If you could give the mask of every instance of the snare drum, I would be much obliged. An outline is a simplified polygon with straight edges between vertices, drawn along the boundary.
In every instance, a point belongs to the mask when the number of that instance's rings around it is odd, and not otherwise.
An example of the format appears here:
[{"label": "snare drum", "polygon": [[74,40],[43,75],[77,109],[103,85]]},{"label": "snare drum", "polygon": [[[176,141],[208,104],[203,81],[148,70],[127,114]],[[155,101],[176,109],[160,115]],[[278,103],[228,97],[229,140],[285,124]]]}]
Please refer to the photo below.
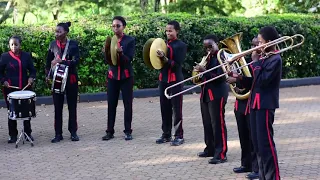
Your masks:
[{"label": "snare drum", "polygon": [[36,117],[35,103],[36,99],[36,95],[33,91],[29,91],[25,90],[26,91],[17,91],[9,93],[7,99],[9,103],[8,118],[12,120],[29,120],[29,118],[34,117]]},{"label": "snare drum", "polygon": [[52,84],[52,89],[51,87],[52,92],[60,94],[62,94],[64,93],[67,80],[68,74],[68,68],[70,68],[66,65],[62,64],[57,63],[59,64],[56,64],[55,68],[52,69],[53,74],[52,79],[53,79]]}]

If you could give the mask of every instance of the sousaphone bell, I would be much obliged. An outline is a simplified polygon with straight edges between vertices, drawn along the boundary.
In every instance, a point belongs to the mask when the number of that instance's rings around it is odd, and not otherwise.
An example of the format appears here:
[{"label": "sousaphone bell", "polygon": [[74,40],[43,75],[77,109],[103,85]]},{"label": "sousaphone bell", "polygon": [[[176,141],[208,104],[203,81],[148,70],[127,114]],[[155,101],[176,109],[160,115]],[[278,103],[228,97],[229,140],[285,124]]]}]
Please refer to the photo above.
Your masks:
[{"label": "sousaphone bell", "polygon": [[164,40],[160,38],[150,38],[145,44],[143,48],[143,58],[146,65],[150,68],[156,69],[160,69],[164,66],[164,62],[157,56],[157,50],[161,50],[162,51],[167,55],[167,46]]},{"label": "sousaphone bell", "polygon": [[117,65],[117,53],[118,43],[118,39],[116,35],[115,35],[111,38],[109,35],[106,39],[104,48],[104,52],[106,56],[107,63],[110,65],[115,65],[113,66]]}]

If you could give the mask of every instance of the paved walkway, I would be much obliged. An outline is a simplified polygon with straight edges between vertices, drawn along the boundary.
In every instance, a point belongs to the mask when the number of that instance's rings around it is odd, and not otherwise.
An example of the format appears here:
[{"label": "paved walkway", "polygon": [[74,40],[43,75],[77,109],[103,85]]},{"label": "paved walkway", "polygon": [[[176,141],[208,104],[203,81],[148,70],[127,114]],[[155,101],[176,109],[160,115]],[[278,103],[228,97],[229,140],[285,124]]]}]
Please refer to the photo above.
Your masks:
[{"label": "paved walkway", "polygon": [[[54,134],[53,123],[53,106],[37,106],[38,116],[32,121],[33,135],[36,140],[33,148],[30,144],[20,145],[17,150],[13,145],[7,143],[7,109],[0,109],[1,119],[0,124],[0,179],[7,180],[19,179],[32,180],[79,180],[132,179],[136,180],[153,179],[157,180],[184,179],[212,179],[216,180],[231,179],[244,179],[245,174],[233,174],[232,169],[240,164],[240,147],[236,123],[233,112],[234,97],[230,94],[226,108],[226,121],[228,132],[228,162],[220,165],[211,165],[207,163],[208,158],[199,158],[195,155],[204,149],[203,130],[199,105],[199,95],[190,95],[184,96],[183,113],[184,118],[185,144],[178,147],[172,147],[168,144],[160,145],[155,144],[155,140],[161,135],[161,122],[159,98],[152,98],[134,99],[133,112],[133,132],[134,140],[128,142],[123,139],[123,104],[119,102],[116,125],[115,139],[107,142],[100,140],[105,133],[107,109],[107,102],[80,103],[78,110],[79,135],[81,139],[79,142],[72,142],[68,139],[70,135],[67,129],[67,121],[64,122],[64,134],[65,140],[57,144],[49,143]],[[275,140],[278,150],[281,179],[291,180],[300,179],[320,179],[320,86],[307,86],[303,87],[281,89],[280,109],[276,110],[275,131]],[[64,119],[67,119],[67,108],[64,108]]]}]

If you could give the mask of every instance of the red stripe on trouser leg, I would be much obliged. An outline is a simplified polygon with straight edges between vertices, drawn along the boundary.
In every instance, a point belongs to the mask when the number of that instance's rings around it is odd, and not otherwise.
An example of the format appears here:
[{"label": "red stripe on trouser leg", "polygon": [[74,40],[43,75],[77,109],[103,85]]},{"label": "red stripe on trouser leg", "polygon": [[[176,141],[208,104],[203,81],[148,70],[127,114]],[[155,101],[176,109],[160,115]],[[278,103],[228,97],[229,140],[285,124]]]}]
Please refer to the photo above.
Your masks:
[{"label": "red stripe on trouser leg", "polygon": [[268,136],[269,143],[271,150],[274,162],[276,173],[276,180],[280,180],[279,168],[277,163],[277,159],[274,148],[273,146],[271,137],[269,127],[269,112],[270,111],[266,110],[266,125]]},{"label": "red stripe on trouser leg", "polygon": [[221,125],[222,139],[223,148],[221,154],[221,159],[224,159],[225,157],[224,155],[226,151],[226,142],[225,135],[225,131],[224,127],[225,127],[224,117],[223,110],[224,102],[224,98],[222,98],[220,104],[220,121]]},{"label": "red stripe on trouser leg", "polygon": [[180,110],[181,124],[180,123],[181,126],[180,137],[183,138],[183,129],[182,125],[183,121],[182,112],[182,107],[183,99],[183,95],[180,95]]},{"label": "red stripe on trouser leg", "polygon": [[260,109],[260,93],[255,94],[257,95],[257,108]]},{"label": "red stripe on trouser leg", "polygon": [[237,112],[238,110],[238,100],[236,100],[235,103],[234,107]]}]

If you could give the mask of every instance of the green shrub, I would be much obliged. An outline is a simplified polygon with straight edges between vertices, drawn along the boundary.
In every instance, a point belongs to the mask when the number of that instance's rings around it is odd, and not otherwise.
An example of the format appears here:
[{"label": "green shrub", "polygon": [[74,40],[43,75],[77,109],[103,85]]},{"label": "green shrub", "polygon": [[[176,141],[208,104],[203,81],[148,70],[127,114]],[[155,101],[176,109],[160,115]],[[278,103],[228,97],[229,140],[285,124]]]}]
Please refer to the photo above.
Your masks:
[{"label": "green shrub", "polygon": [[[202,42],[202,38],[208,34],[216,34],[221,40],[239,32],[243,32],[243,37],[241,41],[241,47],[243,51],[250,48],[249,44],[251,40],[258,32],[260,28],[266,25],[271,25],[275,26],[281,35],[293,35],[298,33],[304,35],[305,41],[303,45],[290,51],[283,53],[283,78],[294,78],[319,76],[320,72],[320,23],[319,16],[295,15],[272,15],[252,18],[236,17],[204,17],[194,16],[187,14],[171,14],[167,15],[159,14],[150,14],[146,15],[134,15],[127,18],[128,27],[126,29],[126,33],[136,38],[136,52],[133,64],[135,76],[135,88],[152,88],[157,87],[158,70],[149,69],[144,63],[142,56],[142,51],[144,43],[150,38],[157,37],[165,38],[165,26],[168,21],[174,19],[180,22],[182,29],[178,37],[188,44],[188,52],[187,57],[183,66],[185,78],[190,77],[194,63],[200,61],[203,55]],[[81,93],[90,92],[98,92],[105,91],[106,74],[108,66],[103,63],[101,51],[106,35],[113,35],[110,26],[111,22],[111,18],[90,17],[73,22],[70,33],[70,37],[78,41],[80,46],[81,60],[78,70],[80,78],[82,84],[80,89]],[[39,95],[47,95],[51,92],[44,80],[44,68],[46,60],[46,55],[49,42],[54,39],[54,30],[55,24],[51,23],[50,25],[22,26],[0,26],[0,53],[8,51],[8,39],[11,35],[16,34],[22,36],[23,40],[23,49],[32,53],[35,59],[35,65],[38,71],[35,91]]]}]

